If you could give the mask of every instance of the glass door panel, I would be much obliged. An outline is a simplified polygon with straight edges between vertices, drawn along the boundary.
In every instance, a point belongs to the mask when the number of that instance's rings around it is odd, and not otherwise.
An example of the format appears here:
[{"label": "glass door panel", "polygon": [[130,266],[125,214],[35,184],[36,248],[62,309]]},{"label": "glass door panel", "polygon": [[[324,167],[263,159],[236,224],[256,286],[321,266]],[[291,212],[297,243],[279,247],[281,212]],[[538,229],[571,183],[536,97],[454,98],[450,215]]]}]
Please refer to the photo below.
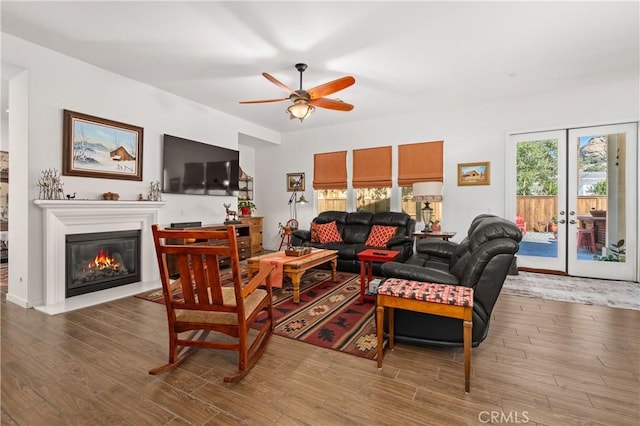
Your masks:
[{"label": "glass door panel", "polygon": [[515,193],[515,201],[512,208],[513,219],[524,234],[518,254],[518,266],[543,270],[564,272],[566,268],[566,234],[565,230],[566,216],[565,200],[566,196],[566,171],[566,132],[562,131],[545,132],[511,135],[511,147],[515,165],[510,199]]},{"label": "glass door panel", "polygon": [[569,243],[568,271],[570,275],[627,280],[635,280],[637,238],[636,221],[637,215],[636,192],[637,164],[633,168],[633,162],[636,157],[637,131],[635,124],[618,125],[573,129],[569,131],[569,163],[573,171],[569,176]]}]

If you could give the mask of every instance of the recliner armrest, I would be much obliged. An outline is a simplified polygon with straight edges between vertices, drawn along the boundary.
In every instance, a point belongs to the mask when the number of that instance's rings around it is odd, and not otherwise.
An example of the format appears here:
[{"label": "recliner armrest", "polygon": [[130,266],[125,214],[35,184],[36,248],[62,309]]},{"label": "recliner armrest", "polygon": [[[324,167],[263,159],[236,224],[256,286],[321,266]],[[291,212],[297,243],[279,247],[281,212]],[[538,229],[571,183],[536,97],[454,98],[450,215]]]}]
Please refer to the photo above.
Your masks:
[{"label": "recliner armrest", "polygon": [[457,277],[445,271],[432,268],[396,262],[389,262],[381,265],[381,271],[383,276],[397,278],[427,282],[437,283],[458,285],[459,281]]},{"label": "recliner armrest", "polygon": [[453,256],[458,246],[458,243],[436,239],[428,238],[418,240],[416,247],[416,252],[423,254],[427,254],[430,256],[438,257],[448,259]]}]

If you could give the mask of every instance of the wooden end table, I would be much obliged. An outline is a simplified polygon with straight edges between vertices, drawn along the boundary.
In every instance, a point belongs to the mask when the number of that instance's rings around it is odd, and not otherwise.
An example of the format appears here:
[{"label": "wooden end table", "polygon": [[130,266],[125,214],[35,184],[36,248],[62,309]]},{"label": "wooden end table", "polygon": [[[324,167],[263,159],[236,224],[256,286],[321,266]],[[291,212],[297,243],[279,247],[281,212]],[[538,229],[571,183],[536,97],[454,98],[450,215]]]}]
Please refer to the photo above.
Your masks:
[{"label": "wooden end table", "polygon": [[439,232],[441,231],[435,232],[436,231],[432,232],[415,232],[412,234],[414,238],[440,238],[446,241],[455,236],[457,232],[443,232],[445,231]]},{"label": "wooden end table", "polygon": [[377,299],[375,295],[369,295],[365,294],[373,275],[373,262],[385,263],[393,261],[400,253],[400,251],[387,250],[383,249],[367,249],[357,254],[359,260],[361,261],[360,284],[360,304],[364,303],[365,299],[373,300]]},{"label": "wooden end table", "polygon": [[[335,250],[315,249],[309,254],[297,257],[293,256],[287,262],[283,264],[283,275],[287,276],[291,279],[293,287],[293,302],[297,304],[300,300],[300,281],[305,272],[314,267],[326,263],[330,263],[332,274],[332,281],[336,282],[337,278],[336,272],[338,252]],[[260,269],[260,260],[272,256],[279,254],[277,253],[271,253],[260,256],[252,257],[247,260],[247,270],[248,278],[251,279],[255,273]]]}]

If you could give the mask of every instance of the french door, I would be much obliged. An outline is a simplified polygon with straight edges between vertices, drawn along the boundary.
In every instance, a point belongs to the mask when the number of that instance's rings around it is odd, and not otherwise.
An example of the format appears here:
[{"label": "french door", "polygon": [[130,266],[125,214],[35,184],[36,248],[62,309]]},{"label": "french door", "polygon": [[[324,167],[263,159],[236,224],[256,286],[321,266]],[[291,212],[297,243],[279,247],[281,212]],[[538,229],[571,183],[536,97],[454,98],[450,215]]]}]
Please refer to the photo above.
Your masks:
[{"label": "french door", "polygon": [[507,207],[507,213],[511,214],[525,233],[518,256],[518,266],[542,270],[561,272],[576,276],[637,281],[637,261],[638,235],[637,226],[638,204],[636,196],[638,181],[637,142],[637,123],[579,128],[544,132],[513,134],[509,136],[508,153],[512,166],[507,172],[507,200],[513,200]]}]

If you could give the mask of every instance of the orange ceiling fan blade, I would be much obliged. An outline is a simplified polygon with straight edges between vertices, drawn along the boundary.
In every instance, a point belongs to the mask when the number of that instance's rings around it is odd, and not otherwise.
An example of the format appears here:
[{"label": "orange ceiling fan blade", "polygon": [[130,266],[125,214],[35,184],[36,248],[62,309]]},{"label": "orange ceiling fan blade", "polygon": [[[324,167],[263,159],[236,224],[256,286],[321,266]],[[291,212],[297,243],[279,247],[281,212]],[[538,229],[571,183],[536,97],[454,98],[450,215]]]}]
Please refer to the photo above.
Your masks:
[{"label": "orange ceiling fan blade", "polygon": [[317,99],[339,91],[344,89],[354,84],[356,80],[351,76],[346,76],[321,85],[315,87],[307,90],[308,93],[311,99]]},{"label": "orange ceiling fan blade", "polygon": [[262,103],[279,102],[288,100],[291,98],[282,98],[280,99],[276,99],[262,100],[242,101],[238,102],[241,104],[245,104]]},{"label": "orange ceiling fan blade", "polygon": [[263,71],[262,75],[277,86],[284,90],[286,92],[290,94],[294,93],[294,90],[291,89],[275,78],[269,74]]},{"label": "orange ceiling fan blade", "polygon": [[343,101],[325,98],[319,98],[310,100],[308,103],[313,106],[323,108],[342,111],[349,111],[353,110],[354,106]]}]

